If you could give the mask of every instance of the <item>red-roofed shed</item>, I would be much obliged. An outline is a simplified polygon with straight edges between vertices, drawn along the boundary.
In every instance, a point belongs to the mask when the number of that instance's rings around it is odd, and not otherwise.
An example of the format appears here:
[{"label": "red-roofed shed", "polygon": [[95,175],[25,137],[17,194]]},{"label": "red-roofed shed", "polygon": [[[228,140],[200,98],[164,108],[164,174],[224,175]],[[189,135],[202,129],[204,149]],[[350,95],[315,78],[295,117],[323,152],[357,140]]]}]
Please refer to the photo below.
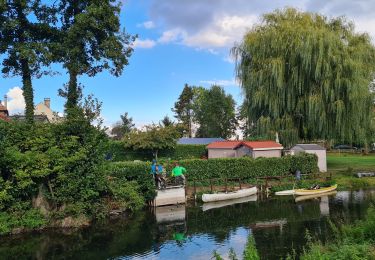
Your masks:
[{"label": "red-roofed shed", "polygon": [[231,141],[213,142],[207,146],[209,158],[228,158],[248,156],[255,158],[262,157],[281,157],[282,145],[274,141],[270,141]]}]

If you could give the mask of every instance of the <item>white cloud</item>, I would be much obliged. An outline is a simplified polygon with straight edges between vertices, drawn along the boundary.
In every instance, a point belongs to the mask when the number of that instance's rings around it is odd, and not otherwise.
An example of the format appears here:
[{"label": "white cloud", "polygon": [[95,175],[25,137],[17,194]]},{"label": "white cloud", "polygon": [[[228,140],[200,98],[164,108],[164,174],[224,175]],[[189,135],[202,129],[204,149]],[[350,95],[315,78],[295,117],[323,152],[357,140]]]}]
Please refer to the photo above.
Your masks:
[{"label": "white cloud", "polygon": [[139,24],[137,24],[137,27],[144,27],[146,29],[151,29],[155,28],[155,23],[152,21],[147,21]]},{"label": "white cloud", "polygon": [[153,21],[164,26],[164,34],[160,37],[159,42],[168,43],[174,42],[198,49],[213,49],[221,51],[226,51],[233,46],[235,42],[240,42],[244,34],[249,29],[255,24],[259,22],[263,14],[271,12],[277,9],[288,7],[293,7],[303,11],[308,11],[321,13],[329,17],[336,17],[345,15],[348,19],[354,22],[358,32],[368,32],[375,43],[375,28],[373,25],[375,22],[375,0],[302,0],[298,1],[292,0],[274,1],[254,0],[250,1],[246,0],[215,0],[215,6],[210,1],[192,0],[186,1],[164,0],[162,1],[152,0],[150,15]]},{"label": "white cloud", "polygon": [[238,84],[234,78],[230,80],[215,80],[217,79],[211,80],[203,80],[199,82],[202,84],[211,86],[214,85],[218,85],[224,87],[234,86],[238,86]]},{"label": "white cloud", "polygon": [[7,92],[8,102],[7,106],[10,113],[11,114],[23,113],[25,109],[25,101],[23,95],[23,90],[19,87],[15,87],[13,88],[12,88]]},{"label": "white cloud", "polygon": [[231,47],[236,41],[240,41],[245,33],[257,20],[257,16],[250,15],[248,16],[220,16],[218,15],[211,24],[196,31],[190,33],[186,30],[182,28],[176,28],[164,31],[162,35],[157,41],[161,43],[167,43],[174,42],[181,43],[190,47],[194,47],[198,49],[206,49],[215,54],[214,48]]},{"label": "white cloud", "polygon": [[153,40],[149,39],[142,40],[140,39],[136,39],[133,45],[135,49],[136,48],[153,48],[156,44],[157,43]]},{"label": "white cloud", "polygon": [[177,28],[174,29],[165,31],[162,35],[158,40],[158,42],[163,43],[167,43],[174,42],[183,38],[186,34],[184,31]]}]

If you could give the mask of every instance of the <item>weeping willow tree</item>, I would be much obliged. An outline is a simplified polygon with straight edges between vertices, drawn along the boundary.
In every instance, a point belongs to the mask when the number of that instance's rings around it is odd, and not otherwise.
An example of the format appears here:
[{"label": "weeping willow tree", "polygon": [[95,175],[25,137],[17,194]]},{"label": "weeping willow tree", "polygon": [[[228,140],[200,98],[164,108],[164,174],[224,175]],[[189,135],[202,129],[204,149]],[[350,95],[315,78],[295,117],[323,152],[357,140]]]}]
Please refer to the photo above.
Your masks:
[{"label": "weeping willow tree", "polygon": [[287,147],[300,140],[310,141],[319,139],[323,140],[361,144],[368,144],[371,138],[370,126],[372,103],[372,99],[369,87],[375,68],[375,49],[368,34],[355,32],[354,25],[343,18],[328,19],[322,15],[298,11],[294,9],[283,9],[264,15],[261,23],[255,26],[244,36],[243,41],[232,49],[232,53],[236,58],[236,74],[241,83],[245,98],[244,104],[248,120],[254,124],[257,134],[265,136],[279,133],[281,142]]}]

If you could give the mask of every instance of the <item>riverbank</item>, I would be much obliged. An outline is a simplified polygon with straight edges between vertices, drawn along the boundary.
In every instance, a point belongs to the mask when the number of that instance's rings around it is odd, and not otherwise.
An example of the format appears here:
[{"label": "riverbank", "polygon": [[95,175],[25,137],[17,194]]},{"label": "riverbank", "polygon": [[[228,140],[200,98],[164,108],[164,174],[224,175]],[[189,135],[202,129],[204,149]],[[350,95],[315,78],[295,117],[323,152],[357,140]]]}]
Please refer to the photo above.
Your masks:
[{"label": "riverbank", "polygon": [[312,236],[324,243],[330,239],[330,222],[340,225],[344,223],[353,223],[359,219],[363,219],[369,206],[371,198],[375,196],[375,190],[364,191],[340,191],[327,199],[318,199],[296,202],[292,196],[282,197],[258,197],[257,201],[253,201],[208,209],[202,207],[201,203],[192,203],[185,205],[175,206],[176,210],[168,210],[168,207],[152,209],[146,209],[138,211],[126,218],[107,219],[97,222],[86,228],[77,230],[66,229],[62,230],[54,229],[12,236],[0,237],[0,259],[51,259],[55,258],[76,259],[138,259],[142,260],[151,259],[212,259],[214,249],[224,258],[228,259],[228,253],[232,247],[240,259],[250,234],[255,239],[255,246],[261,259],[283,259],[295,250],[299,256],[303,252],[303,248],[307,249],[305,236],[307,228]]}]

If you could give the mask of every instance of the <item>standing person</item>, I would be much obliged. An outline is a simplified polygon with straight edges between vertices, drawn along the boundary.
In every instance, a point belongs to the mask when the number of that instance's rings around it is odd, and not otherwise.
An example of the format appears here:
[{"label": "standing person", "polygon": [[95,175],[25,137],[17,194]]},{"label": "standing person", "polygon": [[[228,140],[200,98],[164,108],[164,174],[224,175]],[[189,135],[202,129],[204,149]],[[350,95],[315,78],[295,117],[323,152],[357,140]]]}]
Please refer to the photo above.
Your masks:
[{"label": "standing person", "polygon": [[176,163],[174,169],[172,171],[172,177],[174,177],[177,179],[175,180],[180,179],[181,179],[184,186],[185,184],[185,179],[186,179],[184,175],[187,171],[184,167],[180,166],[179,163]]},{"label": "standing person", "polygon": [[159,189],[160,184],[158,176],[158,169],[155,158],[152,162],[151,168],[151,172],[150,172],[152,175],[155,182],[156,187],[158,187]]}]

